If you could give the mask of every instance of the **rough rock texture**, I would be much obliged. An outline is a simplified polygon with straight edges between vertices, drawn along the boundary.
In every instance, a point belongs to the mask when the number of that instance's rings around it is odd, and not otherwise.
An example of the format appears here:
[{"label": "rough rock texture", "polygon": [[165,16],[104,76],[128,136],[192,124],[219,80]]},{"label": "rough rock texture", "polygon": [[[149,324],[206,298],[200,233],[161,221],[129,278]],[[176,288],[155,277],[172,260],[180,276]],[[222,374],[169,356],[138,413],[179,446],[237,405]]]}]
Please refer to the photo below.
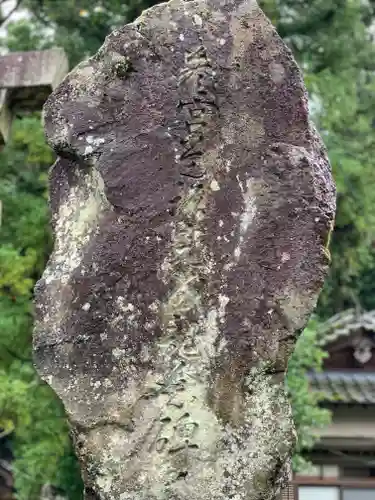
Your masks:
[{"label": "rough rock texture", "polygon": [[290,53],[253,0],[174,0],[145,11],[138,20],[111,34],[97,54],[71,72],[45,105],[44,115],[47,137],[59,156],[51,175],[51,200],[56,247],[37,290],[37,323],[34,341],[36,363],[41,374],[63,400],[72,425],[72,430],[86,485],[85,500],[272,500],[287,476],[294,439],[289,406],[283,392],[283,379],[288,357],[315,304],[327,270],[328,254],[326,247],[334,213],[334,188],[325,149],[308,120],[308,106],[301,75]]}]

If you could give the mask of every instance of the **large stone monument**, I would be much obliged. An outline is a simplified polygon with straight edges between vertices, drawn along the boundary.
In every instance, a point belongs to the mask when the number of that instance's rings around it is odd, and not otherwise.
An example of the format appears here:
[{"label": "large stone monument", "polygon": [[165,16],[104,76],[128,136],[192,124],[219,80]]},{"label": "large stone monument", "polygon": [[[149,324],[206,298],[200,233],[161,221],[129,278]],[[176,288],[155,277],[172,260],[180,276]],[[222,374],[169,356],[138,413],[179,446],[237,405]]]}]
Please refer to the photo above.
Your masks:
[{"label": "large stone monument", "polygon": [[51,172],[50,186],[55,247],[47,268],[37,287],[37,322],[34,339],[35,359],[40,373],[64,402],[85,480],[85,500],[273,500],[286,480],[295,438],[283,382],[288,357],[317,300],[328,266],[327,245],[334,215],[335,192],[324,146],[308,119],[308,103],[300,72],[290,53],[253,0],[173,0],[145,11],[138,20],[111,34],[96,55],[70,73],[45,104],[44,117],[48,140],[59,156]]}]

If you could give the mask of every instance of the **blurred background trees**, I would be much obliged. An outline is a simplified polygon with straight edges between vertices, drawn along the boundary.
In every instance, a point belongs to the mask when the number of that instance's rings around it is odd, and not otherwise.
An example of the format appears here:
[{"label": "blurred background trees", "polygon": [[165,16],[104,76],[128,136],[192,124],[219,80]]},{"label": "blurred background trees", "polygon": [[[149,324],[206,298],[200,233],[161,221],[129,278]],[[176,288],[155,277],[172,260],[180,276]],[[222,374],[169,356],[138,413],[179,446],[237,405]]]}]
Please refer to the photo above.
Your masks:
[{"label": "blurred background trees", "polygon": [[[375,309],[375,154],[375,47],[373,38],[375,17],[375,1],[337,0],[261,0],[261,5],[295,55],[303,71],[310,98],[311,115],[324,139],[330,156],[338,190],[338,211],[331,249],[332,267],[314,317],[301,338],[290,362],[287,383],[293,405],[297,429],[300,439],[294,462],[295,469],[305,465],[302,451],[312,446],[314,439],[312,428],[329,422],[329,414],[318,406],[320,396],[311,394],[305,374],[307,369],[320,369],[324,353],[316,344],[316,335],[321,321],[348,307]],[[42,485],[49,482],[62,488],[70,500],[81,500],[81,483],[77,464],[73,454],[63,410],[49,388],[39,380],[33,369],[31,357],[31,337],[33,317],[33,286],[43,270],[51,248],[47,199],[47,180],[49,167],[54,161],[53,153],[45,143],[40,117],[36,114],[15,120],[11,140],[0,154],[0,199],[3,205],[2,223],[0,230],[0,440],[11,437],[16,495],[21,500],[37,500]],[[2,31],[0,45],[4,51],[43,49],[58,45],[66,50],[72,67],[96,51],[111,30],[133,20],[144,9],[157,2],[150,0],[23,0],[16,2],[4,0],[0,2],[3,21],[11,9],[15,9]]]}]

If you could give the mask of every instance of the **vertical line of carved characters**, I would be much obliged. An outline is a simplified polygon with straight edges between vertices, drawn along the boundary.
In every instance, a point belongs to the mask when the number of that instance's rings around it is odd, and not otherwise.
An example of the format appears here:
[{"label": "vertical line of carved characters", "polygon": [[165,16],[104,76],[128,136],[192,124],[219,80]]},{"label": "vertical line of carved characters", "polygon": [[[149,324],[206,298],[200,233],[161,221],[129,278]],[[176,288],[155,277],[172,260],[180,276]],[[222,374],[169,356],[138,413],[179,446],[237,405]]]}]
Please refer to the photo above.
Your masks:
[{"label": "vertical line of carved characters", "polygon": [[205,137],[204,132],[211,118],[216,114],[218,109],[216,100],[214,79],[215,73],[212,68],[212,65],[203,46],[199,46],[195,51],[185,53],[185,67],[181,70],[178,81],[181,98],[177,106],[181,119],[185,126],[185,135],[179,138],[181,148],[181,152],[178,158],[180,166],[180,175],[198,179],[204,177],[205,173],[200,163],[200,159],[203,154]]},{"label": "vertical line of carved characters", "polygon": [[[154,441],[150,447],[150,451],[154,450],[160,453],[173,453],[186,448],[190,448],[195,449],[199,447],[198,443],[194,439],[199,425],[191,416],[186,407],[185,395],[189,374],[187,369],[186,377],[184,371],[185,366],[183,359],[191,356],[196,359],[199,355],[195,347],[193,339],[183,351],[184,355],[181,358],[180,370],[173,375],[173,380],[164,380],[160,385],[161,393],[168,395],[168,399],[163,410],[160,415],[158,421],[158,430]],[[180,359],[181,351],[177,359]],[[155,393],[152,397],[158,397]]]},{"label": "vertical line of carved characters", "polygon": [[193,440],[200,425],[195,421],[193,419],[189,413],[185,412],[184,414],[179,417],[174,426],[174,432],[170,443],[168,449],[168,453],[175,453],[182,450],[187,449],[185,448],[195,449],[199,448],[198,443]]},{"label": "vertical line of carved characters", "polygon": [[160,429],[153,445],[154,449],[158,452],[174,453],[188,448],[193,449],[198,449],[199,445],[195,438],[199,425],[185,409],[184,411],[184,402],[173,400],[169,402],[165,411],[161,416],[159,421]]}]

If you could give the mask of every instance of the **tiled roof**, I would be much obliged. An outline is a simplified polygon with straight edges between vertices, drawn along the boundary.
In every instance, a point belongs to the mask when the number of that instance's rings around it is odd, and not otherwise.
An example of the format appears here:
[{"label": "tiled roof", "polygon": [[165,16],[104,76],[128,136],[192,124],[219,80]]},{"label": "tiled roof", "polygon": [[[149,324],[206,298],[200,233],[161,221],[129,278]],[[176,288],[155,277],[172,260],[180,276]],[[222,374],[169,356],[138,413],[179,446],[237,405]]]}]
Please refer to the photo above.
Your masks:
[{"label": "tiled roof", "polygon": [[334,316],[322,325],[319,331],[320,343],[322,346],[333,342],[341,337],[346,337],[360,330],[370,331],[375,333],[375,311],[371,311],[358,313],[355,309],[349,309],[351,310],[344,311]]},{"label": "tiled roof", "polygon": [[324,371],[326,372],[312,373],[308,374],[312,389],[324,393],[326,402],[333,402],[337,404],[344,403],[371,404],[375,404],[375,373],[355,373],[336,371]]}]

